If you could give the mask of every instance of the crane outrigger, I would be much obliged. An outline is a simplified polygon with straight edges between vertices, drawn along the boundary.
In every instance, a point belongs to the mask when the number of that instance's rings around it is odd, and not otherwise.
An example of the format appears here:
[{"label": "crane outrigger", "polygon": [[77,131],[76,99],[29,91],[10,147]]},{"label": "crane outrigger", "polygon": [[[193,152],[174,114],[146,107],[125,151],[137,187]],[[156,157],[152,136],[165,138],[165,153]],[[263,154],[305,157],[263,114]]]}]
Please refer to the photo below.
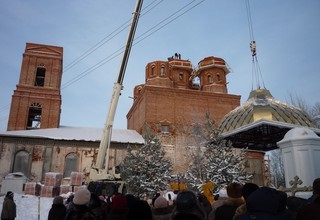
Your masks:
[{"label": "crane outrigger", "polygon": [[133,13],[131,26],[128,37],[120,68],[118,75],[117,80],[114,84],[113,91],[109,108],[100,144],[96,161],[95,165],[91,168],[89,177],[91,181],[114,180],[120,178],[120,175],[116,175],[114,171],[110,173],[109,168],[109,154],[112,132],[113,124],[116,110],[121,91],[123,87],[122,85],[132,45],[142,6],[143,0],[137,0],[134,13]]}]

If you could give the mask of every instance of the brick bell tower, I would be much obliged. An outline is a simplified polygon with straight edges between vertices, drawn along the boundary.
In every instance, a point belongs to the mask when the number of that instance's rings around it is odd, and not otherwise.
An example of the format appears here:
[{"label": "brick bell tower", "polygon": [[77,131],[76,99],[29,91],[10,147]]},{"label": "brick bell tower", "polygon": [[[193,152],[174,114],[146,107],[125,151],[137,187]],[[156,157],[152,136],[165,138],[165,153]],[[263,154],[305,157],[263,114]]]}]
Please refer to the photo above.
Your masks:
[{"label": "brick bell tower", "polygon": [[61,91],[60,93],[62,74],[63,52],[63,47],[45,45],[32,43],[27,43],[23,57],[19,82],[12,97],[11,106],[7,130],[22,130],[50,128],[58,128],[60,123],[61,103]]}]

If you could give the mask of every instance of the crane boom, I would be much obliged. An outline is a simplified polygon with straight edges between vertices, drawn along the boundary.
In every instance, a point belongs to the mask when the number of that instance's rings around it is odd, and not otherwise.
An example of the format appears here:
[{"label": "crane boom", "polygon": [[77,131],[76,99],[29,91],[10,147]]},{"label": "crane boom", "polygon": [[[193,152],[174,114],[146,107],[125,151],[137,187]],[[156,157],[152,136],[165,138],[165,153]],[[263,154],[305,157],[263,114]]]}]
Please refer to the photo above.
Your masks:
[{"label": "crane boom", "polygon": [[109,152],[111,140],[112,130],[115,115],[118,102],[122,88],[123,81],[131,49],[141,10],[142,6],[143,0],[137,0],[134,13],[133,12],[131,27],[128,36],[126,45],[117,79],[117,80],[114,84],[113,91],[107,116],[99,148],[96,162],[95,167],[92,168],[90,172],[90,179],[93,180],[112,179],[113,177],[109,173]]}]

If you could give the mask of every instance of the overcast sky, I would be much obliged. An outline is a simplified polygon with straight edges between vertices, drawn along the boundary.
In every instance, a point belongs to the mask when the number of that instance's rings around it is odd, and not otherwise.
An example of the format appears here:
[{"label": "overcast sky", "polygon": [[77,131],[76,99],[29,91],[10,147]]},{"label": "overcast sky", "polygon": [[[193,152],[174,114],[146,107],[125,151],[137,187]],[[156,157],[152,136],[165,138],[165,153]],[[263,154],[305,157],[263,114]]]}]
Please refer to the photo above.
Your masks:
[{"label": "overcast sky", "polygon": [[[113,85],[116,80],[122,58],[121,51],[126,42],[129,29],[129,23],[136,4],[136,0],[119,0],[115,1],[97,0],[68,1],[2,0],[0,6],[0,67],[1,71],[0,90],[0,131],[6,130],[12,94],[18,82],[21,68],[22,56],[27,42],[60,46],[64,48],[63,67],[61,125],[88,127],[103,127],[111,97]],[[145,0],[135,37],[123,84],[124,88],[118,104],[114,127],[125,129],[127,125],[126,116],[131,106],[134,86],[145,82],[145,67],[147,63],[157,60],[165,60],[176,53],[180,53],[182,59],[189,59],[195,67],[204,57],[215,56],[223,58],[233,70],[227,77],[229,94],[241,95],[241,103],[246,101],[251,90],[256,87],[252,85],[252,63],[249,45],[250,39],[245,0]],[[275,98],[285,102],[290,101],[290,95],[298,96],[311,105],[320,102],[320,0],[271,0],[265,1],[251,0],[250,4],[254,38],[257,43],[257,55],[265,86]]]}]

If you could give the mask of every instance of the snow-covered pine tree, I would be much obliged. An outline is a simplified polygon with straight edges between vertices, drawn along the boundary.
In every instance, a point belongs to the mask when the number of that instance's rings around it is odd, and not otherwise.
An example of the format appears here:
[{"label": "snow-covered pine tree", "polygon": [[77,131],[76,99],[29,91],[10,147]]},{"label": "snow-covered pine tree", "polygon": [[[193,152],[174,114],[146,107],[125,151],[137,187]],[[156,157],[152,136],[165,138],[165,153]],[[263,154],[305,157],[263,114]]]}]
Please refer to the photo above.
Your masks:
[{"label": "snow-covered pine tree", "polygon": [[121,176],[126,183],[127,184],[128,192],[132,194],[141,198],[148,196],[153,196],[157,192],[168,188],[168,181],[170,177],[172,170],[172,164],[170,160],[164,158],[165,153],[159,139],[155,136],[149,132],[145,137],[145,143],[143,147],[134,150],[130,147],[128,147],[128,152],[126,157],[121,165]]},{"label": "snow-covered pine tree", "polygon": [[189,182],[193,189],[197,189],[200,191],[201,187],[200,186],[205,183],[211,181],[215,183],[215,191],[218,191],[222,187],[228,185],[229,183],[236,182],[244,183],[250,180],[251,176],[247,174],[245,168],[247,149],[239,149],[237,150],[233,149],[231,143],[223,139],[215,125],[215,121],[210,119],[210,114],[206,113],[206,121],[203,132],[203,136],[206,140],[204,146],[197,148],[198,152],[194,152],[192,155],[193,160],[185,177]]}]

